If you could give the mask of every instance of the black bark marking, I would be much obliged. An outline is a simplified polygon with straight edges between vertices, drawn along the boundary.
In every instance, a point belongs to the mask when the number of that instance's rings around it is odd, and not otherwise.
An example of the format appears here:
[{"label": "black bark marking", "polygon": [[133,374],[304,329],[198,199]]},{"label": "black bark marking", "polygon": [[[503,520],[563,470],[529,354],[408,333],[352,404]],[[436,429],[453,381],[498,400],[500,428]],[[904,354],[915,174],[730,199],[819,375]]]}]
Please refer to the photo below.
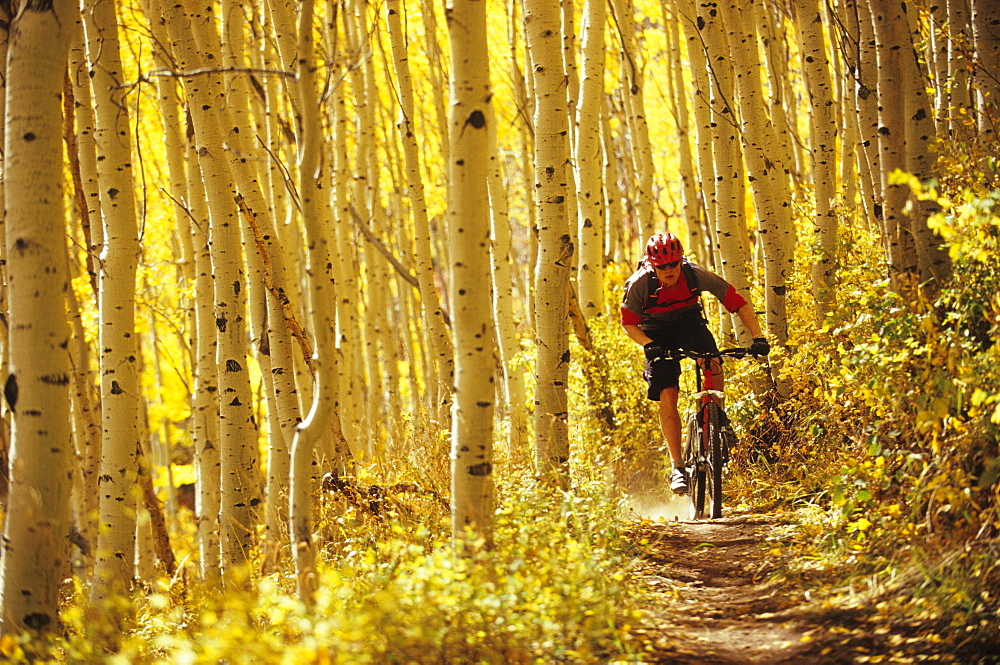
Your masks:
[{"label": "black bark marking", "polygon": [[36,630],[42,630],[49,626],[52,622],[52,618],[49,614],[36,612],[27,614],[23,617],[23,624],[27,627]]},{"label": "black bark marking", "polygon": [[469,474],[475,476],[484,476],[489,475],[492,471],[492,465],[488,462],[482,462],[482,463],[468,467]]},{"label": "black bark marking", "polygon": [[50,385],[67,385],[69,382],[69,377],[65,374],[54,374],[40,377],[41,382]]},{"label": "black bark marking", "polygon": [[4,391],[4,395],[8,405],[12,412],[16,412],[15,407],[18,397],[19,392],[16,375],[10,374],[5,382]]},{"label": "black bark marking", "polygon": [[480,110],[476,110],[471,113],[466,122],[468,124],[472,125],[476,129],[482,129],[486,124],[486,119],[484,114]]}]

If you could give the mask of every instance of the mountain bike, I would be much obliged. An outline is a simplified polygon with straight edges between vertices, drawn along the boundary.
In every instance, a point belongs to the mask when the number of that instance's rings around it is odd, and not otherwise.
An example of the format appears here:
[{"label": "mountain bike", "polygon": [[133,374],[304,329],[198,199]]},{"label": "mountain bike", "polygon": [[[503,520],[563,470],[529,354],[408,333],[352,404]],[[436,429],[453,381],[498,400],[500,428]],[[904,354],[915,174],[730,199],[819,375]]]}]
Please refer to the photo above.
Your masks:
[{"label": "mountain bike", "polygon": [[[730,449],[735,445],[735,436],[729,426],[729,421],[720,403],[724,393],[714,387],[715,376],[710,370],[711,362],[704,362],[704,368],[696,368],[697,390],[691,397],[697,409],[688,416],[684,449],[684,462],[689,478],[689,491],[692,519],[704,519],[709,512],[712,519],[721,518],[723,500],[722,483],[723,467],[728,461]],[[706,353],[683,350],[673,350],[663,359],[674,360],[689,358],[699,360],[721,359],[725,356],[743,358],[750,355],[748,349],[732,348],[713,353]]]}]

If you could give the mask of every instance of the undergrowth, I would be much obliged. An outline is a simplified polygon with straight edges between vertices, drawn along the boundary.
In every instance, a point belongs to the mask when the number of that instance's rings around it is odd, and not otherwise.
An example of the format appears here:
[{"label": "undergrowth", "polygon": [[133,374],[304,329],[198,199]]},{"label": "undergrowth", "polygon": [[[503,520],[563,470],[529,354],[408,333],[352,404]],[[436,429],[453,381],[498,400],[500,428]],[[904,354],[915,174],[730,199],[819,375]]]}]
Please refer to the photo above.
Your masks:
[{"label": "undergrowth", "polygon": [[946,197],[926,189],[942,210],[930,223],[948,244],[955,274],[939,293],[902,298],[870,269],[868,287],[841,288],[844,298],[819,334],[795,347],[783,368],[792,392],[777,408],[749,419],[746,434],[775,429],[759,425],[766,420],[781,423],[779,435],[770,439],[767,456],[744,451],[741,470],[732,484],[741,498],[761,508],[796,508],[800,528],[784,542],[785,574],[810,579],[823,590],[823,606],[857,609],[912,626],[912,630],[940,636],[957,653],[987,653],[1000,647],[997,613],[1000,608],[1000,458],[998,452],[1000,413],[1000,192]]},{"label": "undergrowth", "polygon": [[[327,557],[319,568],[319,594],[311,607],[294,594],[294,574],[288,569],[263,577],[245,570],[247,583],[224,590],[178,580],[163,580],[137,601],[134,625],[113,657],[100,648],[100,617],[84,613],[76,602],[65,611],[66,636],[44,646],[6,643],[5,654],[13,659],[129,663],[457,663],[601,662],[628,651],[628,625],[633,619],[632,591],[626,581],[622,551],[613,517],[618,512],[615,498],[598,482],[585,482],[570,492],[554,492],[524,478],[507,481],[496,517],[493,550],[470,543],[474,556],[458,557],[449,539],[447,515],[428,516],[422,525],[401,522],[398,515],[388,515],[375,527],[380,537],[357,540],[356,550],[341,548],[337,557]],[[372,525],[350,507],[340,516],[361,528]]]}]

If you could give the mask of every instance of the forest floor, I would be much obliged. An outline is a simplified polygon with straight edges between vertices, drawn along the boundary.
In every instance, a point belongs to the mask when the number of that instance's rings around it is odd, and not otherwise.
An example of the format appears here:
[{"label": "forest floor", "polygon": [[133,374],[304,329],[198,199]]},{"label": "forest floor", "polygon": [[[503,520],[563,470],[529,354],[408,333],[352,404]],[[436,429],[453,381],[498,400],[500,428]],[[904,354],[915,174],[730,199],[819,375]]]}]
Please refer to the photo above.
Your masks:
[{"label": "forest floor", "polygon": [[643,618],[632,630],[632,636],[644,646],[644,662],[671,664],[710,663],[714,665],[766,663],[770,665],[895,662],[987,662],[957,655],[934,633],[860,603],[852,607],[831,601],[830,578],[810,580],[807,574],[786,575],[788,562],[775,553],[776,546],[797,528],[794,513],[767,514],[727,509],[722,520],[684,521],[665,509],[653,520],[639,518],[626,527],[635,548],[631,575],[644,591],[641,603]]}]

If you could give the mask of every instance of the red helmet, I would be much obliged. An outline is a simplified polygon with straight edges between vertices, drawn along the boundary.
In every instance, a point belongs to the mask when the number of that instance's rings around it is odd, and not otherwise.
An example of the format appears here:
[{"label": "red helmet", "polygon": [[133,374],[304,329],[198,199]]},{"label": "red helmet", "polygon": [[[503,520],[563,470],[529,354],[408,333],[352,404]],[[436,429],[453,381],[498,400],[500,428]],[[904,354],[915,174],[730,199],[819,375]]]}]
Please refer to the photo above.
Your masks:
[{"label": "red helmet", "polygon": [[683,248],[679,239],[674,234],[669,233],[654,234],[649,238],[646,249],[646,257],[649,262],[654,265],[665,263],[671,263],[682,259],[683,255]]}]

